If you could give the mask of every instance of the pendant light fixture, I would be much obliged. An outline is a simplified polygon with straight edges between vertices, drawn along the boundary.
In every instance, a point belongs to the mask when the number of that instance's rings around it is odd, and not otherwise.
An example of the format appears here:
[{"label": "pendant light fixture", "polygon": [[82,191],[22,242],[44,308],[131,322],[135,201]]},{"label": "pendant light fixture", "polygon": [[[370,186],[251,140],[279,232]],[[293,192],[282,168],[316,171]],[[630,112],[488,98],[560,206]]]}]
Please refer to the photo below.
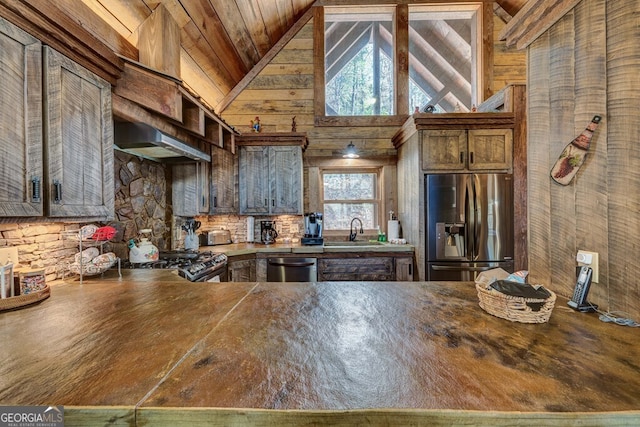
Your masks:
[{"label": "pendant light fixture", "polygon": [[345,152],[343,156],[343,158],[348,158],[353,159],[361,157],[357,154],[357,150],[355,146],[351,141],[347,146]]}]

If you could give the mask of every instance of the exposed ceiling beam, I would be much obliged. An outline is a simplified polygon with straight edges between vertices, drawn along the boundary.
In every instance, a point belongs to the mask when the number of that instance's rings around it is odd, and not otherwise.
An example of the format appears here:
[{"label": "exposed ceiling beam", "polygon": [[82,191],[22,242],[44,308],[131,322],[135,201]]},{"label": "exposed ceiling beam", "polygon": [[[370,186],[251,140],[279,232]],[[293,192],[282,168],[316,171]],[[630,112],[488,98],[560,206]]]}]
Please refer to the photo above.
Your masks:
[{"label": "exposed ceiling beam", "polygon": [[506,26],[504,27],[499,36],[501,40],[506,40],[507,47],[515,45],[519,49],[524,49],[578,4],[582,0],[530,0]]}]

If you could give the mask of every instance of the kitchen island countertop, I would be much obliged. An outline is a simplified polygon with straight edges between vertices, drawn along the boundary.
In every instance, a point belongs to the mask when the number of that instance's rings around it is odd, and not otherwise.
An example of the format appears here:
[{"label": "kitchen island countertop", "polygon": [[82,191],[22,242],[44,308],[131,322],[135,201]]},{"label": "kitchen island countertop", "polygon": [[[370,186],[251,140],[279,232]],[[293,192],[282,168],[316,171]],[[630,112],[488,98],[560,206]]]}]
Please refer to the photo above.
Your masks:
[{"label": "kitchen island countertop", "polygon": [[122,279],[112,270],[102,277],[53,285],[50,299],[20,310],[0,313],[0,405],[65,405],[65,425],[194,425],[198,423],[293,425],[299,423],[388,424],[559,425],[631,425],[640,421],[640,354],[636,329],[600,322],[595,314],[576,313],[566,306],[566,299],[559,297],[548,324],[520,324],[493,317],[479,308],[473,283],[431,282],[191,283],[166,270],[124,270]]}]

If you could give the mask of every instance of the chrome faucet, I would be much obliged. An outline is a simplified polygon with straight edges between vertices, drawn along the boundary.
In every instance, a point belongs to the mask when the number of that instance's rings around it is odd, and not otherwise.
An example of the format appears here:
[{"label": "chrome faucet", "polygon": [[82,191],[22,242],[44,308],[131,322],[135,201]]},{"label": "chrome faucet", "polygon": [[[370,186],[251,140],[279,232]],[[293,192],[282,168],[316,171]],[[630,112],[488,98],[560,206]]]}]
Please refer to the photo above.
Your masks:
[{"label": "chrome faucet", "polygon": [[349,241],[355,241],[357,233],[357,229],[356,227],[356,232],[353,231],[353,225],[356,220],[360,223],[360,234],[364,233],[362,220],[357,217],[354,217],[351,221],[350,228]]}]

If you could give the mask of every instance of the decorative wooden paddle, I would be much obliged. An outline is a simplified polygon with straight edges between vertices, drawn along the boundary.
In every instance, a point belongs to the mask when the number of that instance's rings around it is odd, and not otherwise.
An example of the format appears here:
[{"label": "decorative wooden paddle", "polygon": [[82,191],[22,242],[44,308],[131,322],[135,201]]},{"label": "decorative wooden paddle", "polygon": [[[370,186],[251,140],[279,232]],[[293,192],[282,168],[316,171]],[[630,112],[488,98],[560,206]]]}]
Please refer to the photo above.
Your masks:
[{"label": "decorative wooden paddle", "polygon": [[583,163],[586,155],[588,151],[593,134],[601,119],[601,116],[595,115],[592,120],[582,133],[567,145],[551,170],[550,174],[553,180],[562,185],[568,185],[576,174]]}]

